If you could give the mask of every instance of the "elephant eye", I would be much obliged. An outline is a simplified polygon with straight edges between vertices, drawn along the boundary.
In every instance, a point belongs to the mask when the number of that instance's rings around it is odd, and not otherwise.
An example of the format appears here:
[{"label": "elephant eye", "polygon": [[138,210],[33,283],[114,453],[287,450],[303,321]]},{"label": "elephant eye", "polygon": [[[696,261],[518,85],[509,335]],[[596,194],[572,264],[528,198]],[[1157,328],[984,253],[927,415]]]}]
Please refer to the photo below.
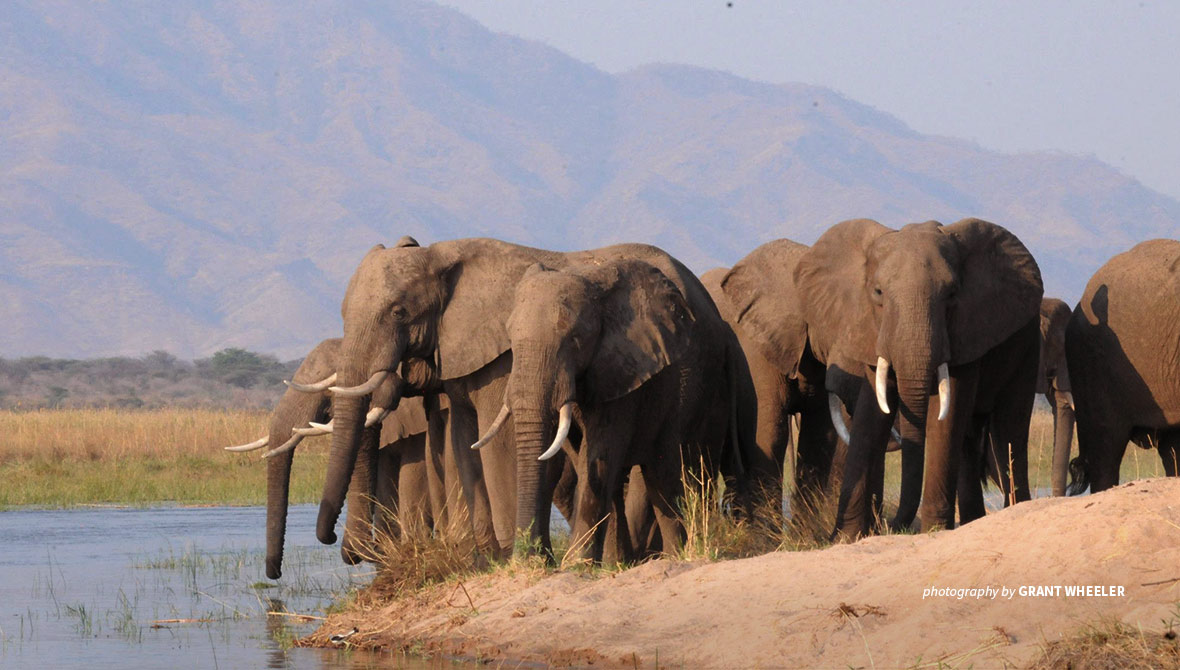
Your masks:
[{"label": "elephant eye", "polygon": [[399,320],[405,319],[408,313],[405,307],[399,305],[392,308],[392,313],[395,318]]}]

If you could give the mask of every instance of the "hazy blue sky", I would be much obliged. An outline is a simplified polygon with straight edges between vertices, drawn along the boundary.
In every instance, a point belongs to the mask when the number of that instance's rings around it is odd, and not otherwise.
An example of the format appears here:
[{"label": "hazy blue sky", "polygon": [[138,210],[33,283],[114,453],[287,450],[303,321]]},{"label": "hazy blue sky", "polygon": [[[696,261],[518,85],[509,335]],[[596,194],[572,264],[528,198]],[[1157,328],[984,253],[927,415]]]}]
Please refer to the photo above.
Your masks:
[{"label": "hazy blue sky", "polygon": [[998,151],[1059,150],[1075,154],[1093,154],[1159,191],[1180,197],[1180,2],[1048,1],[957,2],[925,0],[899,2],[754,0],[684,0],[442,0],[493,29],[544,42],[612,73],[655,62],[691,64],[728,71],[747,78],[773,82],[801,82],[831,87],[853,99],[895,115],[919,132],[966,138]]}]

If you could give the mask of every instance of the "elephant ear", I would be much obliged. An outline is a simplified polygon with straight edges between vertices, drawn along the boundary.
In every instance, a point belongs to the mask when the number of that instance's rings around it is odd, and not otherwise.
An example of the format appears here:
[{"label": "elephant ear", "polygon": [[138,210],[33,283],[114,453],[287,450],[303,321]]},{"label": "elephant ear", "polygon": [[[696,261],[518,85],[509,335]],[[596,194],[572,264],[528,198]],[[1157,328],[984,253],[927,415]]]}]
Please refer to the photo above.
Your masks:
[{"label": "elephant ear", "polygon": [[543,260],[544,252],[495,240],[478,238],[433,244],[425,249],[435,251],[433,261],[443,288],[445,305],[439,323],[439,372],[442,380],[447,380],[467,376],[488,364],[512,348],[505,323],[513,307],[516,287],[527,267]]},{"label": "elephant ear", "polygon": [[420,247],[419,242],[411,236],[407,235],[402,237],[401,237],[395,245],[395,248]]},{"label": "elephant ear", "polygon": [[408,397],[401,400],[396,411],[392,412],[382,423],[381,442],[382,446],[416,435],[426,432],[428,425],[422,397]]},{"label": "elephant ear", "polygon": [[794,272],[799,260],[809,250],[806,246],[787,239],[779,239],[761,245],[736,264],[720,280],[721,291],[730,308],[722,313],[753,342],[761,355],[789,376],[795,374],[806,343],[807,331],[802,302],[795,285]]},{"label": "elephant ear", "polygon": [[952,316],[948,321],[952,365],[977,360],[1039,315],[1043,292],[1042,279],[1035,259],[1017,237],[1001,226],[971,217],[942,228],[943,232],[956,240],[960,249],[960,283]]},{"label": "elephant ear", "polygon": [[875,364],[877,359],[876,344],[879,326],[866,290],[868,250],[871,244],[881,236],[895,231],[873,220],[857,219],[838,223],[824,233],[802,257],[795,270],[795,283],[802,300],[811,348],[818,359],[827,365],[858,376],[862,374],[864,365]]},{"label": "elephant ear", "polygon": [[674,283],[655,267],[640,261],[623,261],[593,268],[586,278],[604,290],[600,305],[602,316],[600,340],[584,378],[584,394],[593,402],[600,403],[616,399],[636,389],[650,378],[681,357],[689,342],[695,318],[684,297]]}]

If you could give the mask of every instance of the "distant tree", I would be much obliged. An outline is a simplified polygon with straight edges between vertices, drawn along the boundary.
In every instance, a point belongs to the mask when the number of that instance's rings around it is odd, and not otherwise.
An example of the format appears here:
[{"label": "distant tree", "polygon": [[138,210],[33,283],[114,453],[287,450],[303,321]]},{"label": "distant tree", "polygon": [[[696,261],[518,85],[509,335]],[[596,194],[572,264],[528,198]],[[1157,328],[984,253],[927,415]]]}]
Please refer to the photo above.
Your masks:
[{"label": "distant tree", "polygon": [[49,408],[58,408],[69,394],[68,389],[58,386],[51,386],[48,390],[46,398],[46,403]]},{"label": "distant tree", "polygon": [[213,354],[205,366],[199,365],[205,361],[198,361],[198,366],[207,368],[213,378],[228,384],[242,388],[250,388],[261,383],[278,384],[284,369],[274,355],[261,354],[238,348],[227,348]]}]

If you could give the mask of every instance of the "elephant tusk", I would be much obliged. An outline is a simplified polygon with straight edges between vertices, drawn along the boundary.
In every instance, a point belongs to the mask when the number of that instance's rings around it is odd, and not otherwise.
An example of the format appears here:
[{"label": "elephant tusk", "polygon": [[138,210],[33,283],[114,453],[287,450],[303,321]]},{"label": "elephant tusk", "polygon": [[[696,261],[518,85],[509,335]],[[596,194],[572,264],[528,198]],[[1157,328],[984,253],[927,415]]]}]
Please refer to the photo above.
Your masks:
[{"label": "elephant tusk", "polygon": [[938,380],[938,393],[940,406],[937,420],[941,421],[945,419],[949,412],[951,403],[951,393],[950,388],[948,364],[944,362],[937,368]]},{"label": "elephant tusk", "polygon": [[891,414],[887,396],[887,381],[889,369],[889,363],[884,357],[879,356],[877,363],[875,379],[875,386],[877,402],[879,407],[884,414]]},{"label": "elephant tusk", "polygon": [[850,443],[850,433],[843,417],[841,401],[835,393],[828,393],[828,403],[832,422],[838,436],[844,443]]},{"label": "elephant tusk", "polygon": [[284,380],[284,384],[297,391],[309,393],[317,393],[325,391],[335,383],[338,375],[334,373],[328,377],[318,382],[310,384],[303,384],[292,381]]},{"label": "elephant tusk", "polygon": [[278,447],[263,454],[262,458],[266,459],[294,449],[302,440],[304,436],[299,434],[295,434],[286,442]]},{"label": "elephant tusk", "polygon": [[487,444],[500,431],[510,414],[510,410],[507,404],[504,404],[501,410],[489,428],[486,434],[482,436],[479,440],[470,446],[471,449],[478,450]]},{"label": "elephant tusk", "polygon": [[238,452],[246,452],[264,448],[269,443],[269,438],[264,436],[263,438],[247,444],[236,446],[225,447],[225,451]]},{"label": "elephant tusk", "polygon": [[329,434],[333,432],[333,426],[331,420],[326,424],[309,422],[309,427],[297,428],[293,429],[293,434],[305,437]]},{"label": "elephant tusk", "polygon": [[1071,410],[1076,412],[1076,409],[1072,393],[1068,391],[1061,392]]},{"label": "elephant tusk", "polygon": [[358,386],[348,387],[331,386],[328,390],[337,395],[345,397],[358,397],[370,394],[382,383],[389,374],[389,370],[382,370],[375,373],[364,383]]},{"label": "elephant tusk", "polygon": [[572,423],[572,403],[568,402],[561,407],[559,414],[559,422],[556,435],[548,450],[537,459],[541,461],[547,460],[553,456],[561,449],[562,445],[569,433]]},{"label": "elephant tusk", "polygon": [[372,426],[381,422],[389,415],[390,411],[389,409],[381,407],[373,407],[367,412],[364,426],[367,428]]}]

